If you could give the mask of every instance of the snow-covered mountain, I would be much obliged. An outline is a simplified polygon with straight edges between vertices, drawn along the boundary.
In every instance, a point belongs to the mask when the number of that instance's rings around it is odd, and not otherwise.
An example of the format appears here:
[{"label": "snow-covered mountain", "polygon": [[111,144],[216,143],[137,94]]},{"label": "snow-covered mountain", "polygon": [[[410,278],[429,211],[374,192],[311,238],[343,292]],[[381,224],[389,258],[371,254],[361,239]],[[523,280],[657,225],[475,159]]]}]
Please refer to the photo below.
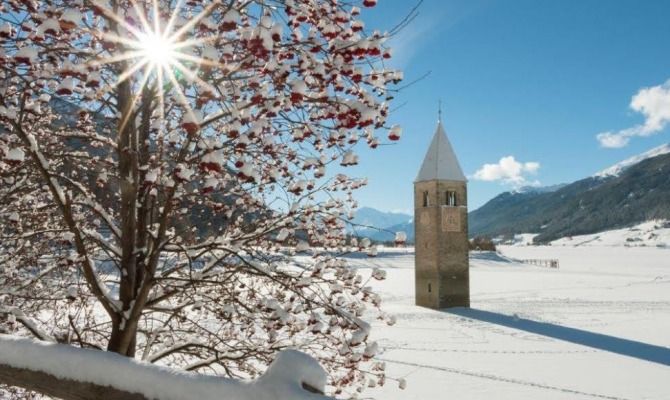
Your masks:
[{"label": "snow-covered mountain", "polygon": [[352,222],[357,225],[360,225],[360,228],[364,229],[370,227],[380,229],[386,229],[395,225],[411,222],[412,216],[398,212],[387,212],[368,207],[363,207],[358,209]]},{"label": "snow-covered mountain", "polygon": [[356,213],[351,225],[347,227],[350,232],[362,237],[367,237],[378,242],[388,242],[394,240],[396,232],[402,231],[406,233],[408,242],[413,242],[414,238],[414,233],[413,218],[411,215],[399,212],[386,212],[368,207],[362,207]]},{"label": "snow-covered mountain", "polygon": [[554,185],[546,186],[524,186],[512,192],[513,193],[543,193],[554,192],[562,188],[568,184],[562,183]]},{"label": "snow-covered mountain", "polygon": [[482,235],[494,237],[503,235],[509,238],[521,233],[536,233],[535,242],[549,242],[563,237],[590,234],[603,231],[627,227],[654,219],[670,219],[670,145],[664,145],[623,161],[593,176],[569,184],[552,191],[526,191],[506,192],[497,196],[478,209],[469,214],[470,236]]},{"label": "snow-covered mountain", "polygon": [[614,176],[618,176],[626,169],[644,160],[665,154],[670,153],[670,143],[667,143],[640,154],[636,155],[607,168],[593,175],[595,177],[599,177],[601,178]]}]

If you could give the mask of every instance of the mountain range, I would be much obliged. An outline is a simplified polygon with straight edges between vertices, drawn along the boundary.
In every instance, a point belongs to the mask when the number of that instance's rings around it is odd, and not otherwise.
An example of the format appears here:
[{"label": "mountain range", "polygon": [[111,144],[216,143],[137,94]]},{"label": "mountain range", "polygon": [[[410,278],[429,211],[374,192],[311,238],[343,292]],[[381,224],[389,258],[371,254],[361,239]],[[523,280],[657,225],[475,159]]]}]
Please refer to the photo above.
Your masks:
[{"label": "mountain range", "polygon": [[368,207],[359,208],[351,222],[356,225],[358,229],[364,229],[372,227],[379,228],[389,227],[394,225],[411,222],[412,217],[406,214],[397,212],[384,212]]},{"label": "mountain range", "polygon": [[[563,237],[587,234],[629,226],[653,219],[670,219],[670,144],[665,144],[647,152],[625,160],[594,175],[569,184],[556,185],[549,187],[528,187],[500,194],[476,210],[469,213],[469,232],[471,237],[478,236],[500,237],[521,233],[536,233],[535,242],[546,242]],[[411,216],[395,213],[384,213],[367,207],[362,215],[375,215],[374,223],[368,224],[382,229],[378,230],[367,229],[356,233],[378,241],[392,241],[395,231],[406,231],[409,241],[414,241],[414,228]]]}]

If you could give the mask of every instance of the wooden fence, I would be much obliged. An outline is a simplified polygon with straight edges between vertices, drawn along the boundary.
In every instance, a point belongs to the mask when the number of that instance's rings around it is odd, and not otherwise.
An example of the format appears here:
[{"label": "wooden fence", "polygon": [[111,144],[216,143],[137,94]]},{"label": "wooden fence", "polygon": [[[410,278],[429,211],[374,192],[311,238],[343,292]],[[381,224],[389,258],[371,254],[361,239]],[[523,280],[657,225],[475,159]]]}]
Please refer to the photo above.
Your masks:
[{"label": "wooden fence", "polygon": [[555,259],[524,259],[520,262],[527,264],[543,267],[559,269],[559,260]]}]

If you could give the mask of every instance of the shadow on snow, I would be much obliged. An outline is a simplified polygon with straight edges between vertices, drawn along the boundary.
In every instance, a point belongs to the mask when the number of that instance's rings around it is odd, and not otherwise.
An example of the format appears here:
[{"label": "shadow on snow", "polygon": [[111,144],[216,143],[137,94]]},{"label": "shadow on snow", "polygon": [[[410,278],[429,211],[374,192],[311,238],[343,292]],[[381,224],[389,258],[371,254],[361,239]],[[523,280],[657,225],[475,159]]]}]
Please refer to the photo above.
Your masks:
[{"label": "shadow on snow", "polygon": [[482,310],[467,308],[452,308],[441,310],[446,313],[470,319],[489,323],[569,342],[630,357],[665,365],[670,367],[670,348],[640,342],[563,326],[550,323],[540,322]]},{"label": "shadow on snow", "polygon": [[382,261],[385,259],[403,257],[413,255],[413,251],[406,249],[400,249],[393,251],[387,251],[383,250],[379,250],[377,256],[373,257],[368,256],[366,252],[359,251],[346,253],[336,254],[340,257],[351,259],[367,259],[373,261],[377,260]]},{"label": "shadow on snow", "polygon": [[514,263],[518,261],[511,259],[500,254],[494,251],[470,251],[469,255],[470,261],[475,260],[490,261],[504,263]]}]

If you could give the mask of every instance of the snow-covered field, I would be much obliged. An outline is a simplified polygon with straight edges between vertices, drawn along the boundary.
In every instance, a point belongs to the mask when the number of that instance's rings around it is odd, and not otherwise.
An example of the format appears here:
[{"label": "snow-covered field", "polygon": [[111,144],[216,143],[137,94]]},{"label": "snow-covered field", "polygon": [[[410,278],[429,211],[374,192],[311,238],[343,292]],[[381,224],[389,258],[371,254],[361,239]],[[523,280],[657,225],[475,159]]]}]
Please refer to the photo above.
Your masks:
[{"label": "snow-covered field", "polygon": [[[572,247],[587,246],[648,247],[646,246],[670,248],[670,221],[666,220],[651,220],[629,227],[591,234],[565,237],[555,240],[550,243],[553,246],[568,246]],[[527,246],[532,245],[537,233],[523,233],[514,235],[513,239],[501,243],[512,246]]]},{"label": "snow-covered field", "polygon": [[666,247],[670,248],[670,221],[648,221],[632,227],[585,235],[563,238],[554,241],[550,244],[556,246],[647,246]]},{"label": "snow-covered field", "polygon": [[[378,323],[373,333],[384,349],[380,357],[387,361],[388,376],[407,379],[407,389],[402,392],[392,380],[385,387],[370,389],[361,396],[387,400],[480,399],[516,400],[531,399],[670,399],[670,249],[654,247],[605,247],[510,246],[500,248],[501,253],[474,253],[471,257],[471,308],[436,311],[414,306],[414,256],[411,250],[381,250],[377,258],[353,258],[352,263],[362,268],[381,267],[387,271],[387,280],[375,284],[384,298],[385,310],[397,316],[398,323],[391,327]],[[521,264],[515,259],[551,259],[559,259],[561,269],[550,269]]]}]

